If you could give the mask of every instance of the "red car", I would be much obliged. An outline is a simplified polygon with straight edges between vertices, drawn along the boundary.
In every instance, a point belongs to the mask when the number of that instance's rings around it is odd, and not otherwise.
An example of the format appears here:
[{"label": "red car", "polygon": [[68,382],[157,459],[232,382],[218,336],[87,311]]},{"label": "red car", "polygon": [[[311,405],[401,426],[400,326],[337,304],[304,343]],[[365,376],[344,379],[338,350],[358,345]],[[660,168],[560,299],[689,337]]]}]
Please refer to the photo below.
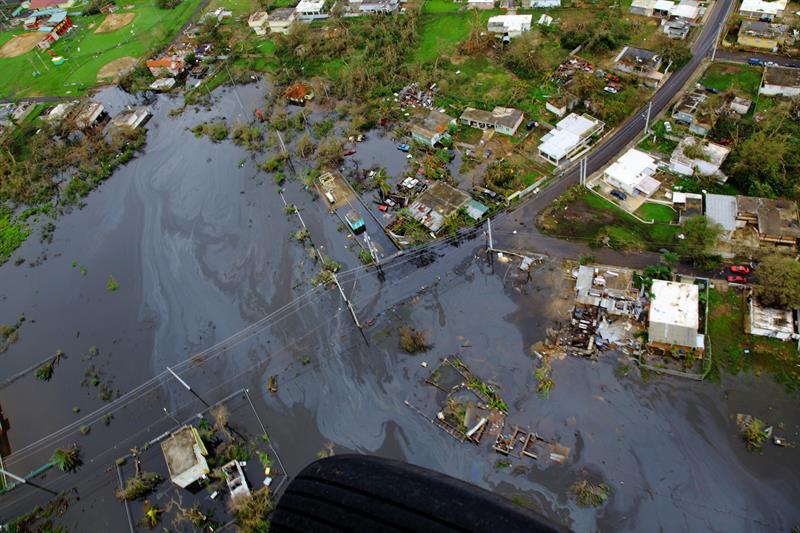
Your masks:
[{"label": "red car", "polygon": [[727,281],[730,283],[745,283],[748,281],[743,276],[735,275],[736,276],[732,275],[731,276],[727,276]]},{"label": "red car", "polygon": [[741,265],[734,265],[729,267],[730,271],[735,273],[744,274],[749,274],[750,272],[750,268],[749,266]]}]

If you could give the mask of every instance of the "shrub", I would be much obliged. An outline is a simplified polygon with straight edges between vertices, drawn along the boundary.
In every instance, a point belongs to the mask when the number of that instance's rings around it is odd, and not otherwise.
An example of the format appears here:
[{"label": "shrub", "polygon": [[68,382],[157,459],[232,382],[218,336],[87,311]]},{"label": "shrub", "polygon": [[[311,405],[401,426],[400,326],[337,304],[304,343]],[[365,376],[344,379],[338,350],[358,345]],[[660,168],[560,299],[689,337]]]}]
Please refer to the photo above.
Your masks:
[{"label": "shrub", "polygon": [[157,473],[153,473],[145,472],[128,479],[124,488],[117,491],[115,496],[122,501],[130,501],[142,499],[153,491],[163,478]]},{"label": "shrub", "polygon": [[406,352],[410,354],[427,351],[430,347],[428,343],[424,332],[407,327],[403,327],[399,329],[400,337],[400,347]]},{"label": "shrub", "polygon": [[570,490],[580,507],[597,507],[601,505],[607,500],[610,489],[604,483],[594,484],[590,483],[588,480],[584,479],[573,485]]}]

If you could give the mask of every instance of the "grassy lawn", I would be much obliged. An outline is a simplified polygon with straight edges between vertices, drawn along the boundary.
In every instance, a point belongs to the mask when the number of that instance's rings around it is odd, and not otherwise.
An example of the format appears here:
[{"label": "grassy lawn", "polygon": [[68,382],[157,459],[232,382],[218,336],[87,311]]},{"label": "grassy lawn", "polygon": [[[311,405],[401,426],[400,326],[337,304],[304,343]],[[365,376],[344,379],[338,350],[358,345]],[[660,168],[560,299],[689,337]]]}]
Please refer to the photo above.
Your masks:
[{"label": "grassy lawn", "polygon": [[613,248],[632,251],[649,249],[656,250],[673,245],[679,228],[671,225],[662,223],[644,224],[617,206],[601,197],[587,191],[578,189],[572,189],[563,196],[554,202],[553,206],[544,213],[537,222],[539,229],[550,235],[602,245],[606,242]]},{"label": "grassy lawn", "polygon": [[677,217],[677,212],[669,206],[648,202],[646,202],[640,206],[635,213],[636,215],[645,220],[651,220],[662,223],[670,223],[676,221]]},{"label": "grassy lawn", "polygon": [[[466,39],[469,33],[469,22],[471,13],[428,14],[421,16],[422,24],[419,47],[413,53],[413,62],[422,63],[433,61],[438,57],[448,55],[455,51],[458,43]],[[484,20],[489,20],[487,14]]]},{"label": "grassy lawn", "polygon": [[259,4],[254,0],[211,0],[205,10],[206,11],[211,12],[219,8],[230,10],[233,14],[233,19],[242,16],[248,16],[259,8]]},{"label": "grassy lawn", "polygon": [[704,74],[700,81],[701,84],[723,91],[731,89],[737,90],[753,99],[756,95],[761,81],[761,69],[742,65],[734,65],[722,63],[715,63],[710,66]]},{"label": "grassy lawn", "polygon": [[[774,376],[775,380],[793,390],[800,390],[800,359],[794,342],[782,342],[776,339],[745,334],[744,327],[747,310],[747,305],[743,296],[740,292],[731,289],[724,291],[716,289],[710,291],[709,300],[709,316],[708,329],[712,351],[712,368],[710,377],[717,380],[723,371],[732,374],[743,372],[753,372],[758,375],[766,371]],[[746,355],[744,349],[749,349],[750,353]]]},{"label": "grassy lawn", "polygon": [[[128,25],[109,33],[94,33],[95,28],[104,20],[105,14],[87,17],[79,16],[74,17],[75,28],[50,48],[54,53],[65,57],[67,61],[59,66],[51,65],[48,55],[36,49],[14,58],[0,58],[0,96],[35,96],[39,95],[58,96],[80,94],[97,84],[97,72],[106,64],[114,60],[128,56],[139,58],[151,50],[167,43],[178,31],[198,5],[201,0],[183,0],[174,10],[163,10],[156,7],[154,0],[133,0],[124,4],[133,6],[131,10],[136,13],[136,18]],[[10,38],[13,33],[5,32],[0,35],[0,43]],[[42,74],[34,77],[31,62]],[[124,13],[128,10],[121,10],[116,13]]]},{"label": "grassy lawn", "polygon": [[447,13],[456,12],[465,4],[461,4],[451,1],[453,0],[426,0],[423,6],[423,13]]}]

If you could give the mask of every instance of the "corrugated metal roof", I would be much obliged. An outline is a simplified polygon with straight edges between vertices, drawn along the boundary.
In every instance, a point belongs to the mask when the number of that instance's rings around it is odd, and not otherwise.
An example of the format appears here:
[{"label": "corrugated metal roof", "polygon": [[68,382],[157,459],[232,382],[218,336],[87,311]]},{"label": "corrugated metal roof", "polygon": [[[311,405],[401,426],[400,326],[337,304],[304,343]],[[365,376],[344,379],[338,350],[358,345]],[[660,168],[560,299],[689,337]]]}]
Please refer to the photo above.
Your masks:
[{"label": "corrugated metal roof", "polygon": [[726,231],[734,231],[736,228],[736,218],[737,208],[736,197],[726,195],[710,194],[706,194],[705,199],[706,208],[705,213],[710,222],[717,223]]}]

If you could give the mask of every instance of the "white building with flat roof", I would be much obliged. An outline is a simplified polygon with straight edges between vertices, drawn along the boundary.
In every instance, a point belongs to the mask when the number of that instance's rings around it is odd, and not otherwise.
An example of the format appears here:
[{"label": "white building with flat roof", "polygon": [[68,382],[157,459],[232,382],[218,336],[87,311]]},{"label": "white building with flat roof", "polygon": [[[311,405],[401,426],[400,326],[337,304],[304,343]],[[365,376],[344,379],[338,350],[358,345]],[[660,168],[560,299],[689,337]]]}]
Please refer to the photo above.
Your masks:
[{"label": "white building with flat roof", "polygon": [[511,38],[520,36],[531,29],[532,18],[531,14],[520,15],[513,14],[499,15],[488,18],[488,31],[492,33],[500,34]]},{"label": "white building with flat roof", "polygon": [[739,14],[745,18],[756,19],[770,20],[783,16],[785,10],[789,0],[743,0],[739,9]]},{"label": "white building with flat roof", "polygon": [[295,8],[295,17],[300,20],[307,21],[318,19],[327,18],[329,15],[324,10],[325,4],[325,0],[301,0]]},{"label": "white building with flat roof", "polygon": [[699,287],[695,284],[658,280],[654,280],[650,291],[653,295],[650,303],[648,336],[651,343],[656,343],[681,346],[691,348],[704,348],[703,334],[698,334],[699,322]]},{"label": "white building with flat roof", "polygon": [[575,113],[571,113],[556,124],[555,128],[542,137],[538,150],[541,157],[556,165],[566,160],[572,160],[588,151],[593,136],[602,132],[604,128],[603,122],[587,114],[579,115]]},{"label": "white building with flat roof", "polygon": [[662,184],[653,177],[657,170],[656,159],[649,155],[634,148],[629,150],[605,170],[604,179],[608,184],[621,190],[630,195],[636,195],[646,197],[652,196]]}]

